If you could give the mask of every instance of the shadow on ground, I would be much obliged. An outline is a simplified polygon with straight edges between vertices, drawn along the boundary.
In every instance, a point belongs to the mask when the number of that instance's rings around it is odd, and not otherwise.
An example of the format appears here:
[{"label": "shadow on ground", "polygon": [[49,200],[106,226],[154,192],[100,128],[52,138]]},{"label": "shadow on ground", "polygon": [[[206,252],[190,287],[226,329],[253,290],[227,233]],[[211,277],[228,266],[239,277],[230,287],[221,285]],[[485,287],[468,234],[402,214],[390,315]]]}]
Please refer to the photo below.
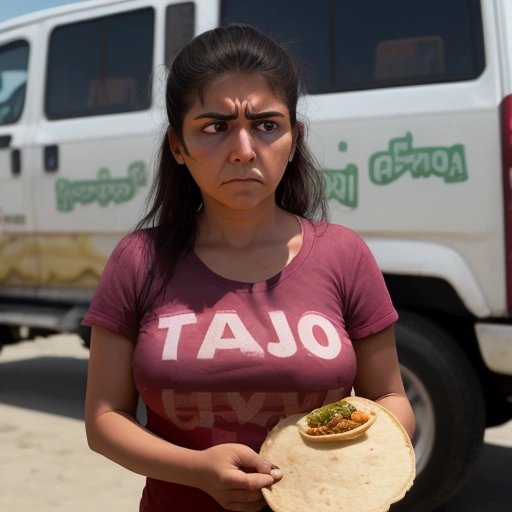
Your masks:
[{"label": "shadow on ground", "polygon": [[512,491],[510,474],[512,469],[512,448],[508,447],[489,444],[485,444],[469,479],[456,496],[436,512],[505,512],[512,509]]},{"label": "shadow on ground", "polygon": [[0,362],[0,402],[9,405],[37,410],[42,412],[66,416],[77,419],[83,419],[83,414],[87,369],[87,360],[70,357],[43,356],[24,360],[4,362]]}]

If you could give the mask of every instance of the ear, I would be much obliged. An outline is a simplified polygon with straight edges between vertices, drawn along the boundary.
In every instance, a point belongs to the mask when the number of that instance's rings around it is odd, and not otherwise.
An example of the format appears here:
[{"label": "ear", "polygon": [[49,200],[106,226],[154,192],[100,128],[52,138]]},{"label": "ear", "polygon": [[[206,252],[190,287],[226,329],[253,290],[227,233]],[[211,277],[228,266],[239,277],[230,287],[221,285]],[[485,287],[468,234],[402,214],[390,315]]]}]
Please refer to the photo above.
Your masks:
[{"label": "ear", "polygon": [[185,164],[185,161],[183,157],[184,150],[181,141],[176,133],[173,128],[169,127],[167,130],[167,137],[170,148],[173,155],[176,161],[181,165]]}]

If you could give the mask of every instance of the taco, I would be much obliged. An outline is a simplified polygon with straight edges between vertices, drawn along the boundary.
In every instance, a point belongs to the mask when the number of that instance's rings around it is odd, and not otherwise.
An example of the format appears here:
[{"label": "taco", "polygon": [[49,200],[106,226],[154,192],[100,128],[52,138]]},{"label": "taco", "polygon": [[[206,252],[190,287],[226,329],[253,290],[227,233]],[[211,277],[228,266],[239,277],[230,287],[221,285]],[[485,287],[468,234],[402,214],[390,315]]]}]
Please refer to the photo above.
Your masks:
[{"label": "taco", "polygon": [[361,435],[372,426],[375,421],[377,416],[375,412],[357,408],[351,403],[345,399],[323,406],[312,411],[298,421],[300,435],[313,442],[336,442],[336,441],[353,439]]},{"label": "taco", "polygon": [[294,415],[280,421],[268,435],[260,450],[261,455],[282,469],[284,475],[283,479],[262,491],[267,503],[274,512],[317,512],[342,511],[381,512],[388,511],[391,504],[400,500],[411,487],[415,476],[415,460],[414,451],[407,433],[394,416],[388,410],[374,402],[360,397],[349,397],[345,399],[357,409],[371,413],[375,418],[371,427],[353,439],[336,442],[319,442],[300,433],[304,425],[304,415]]}]

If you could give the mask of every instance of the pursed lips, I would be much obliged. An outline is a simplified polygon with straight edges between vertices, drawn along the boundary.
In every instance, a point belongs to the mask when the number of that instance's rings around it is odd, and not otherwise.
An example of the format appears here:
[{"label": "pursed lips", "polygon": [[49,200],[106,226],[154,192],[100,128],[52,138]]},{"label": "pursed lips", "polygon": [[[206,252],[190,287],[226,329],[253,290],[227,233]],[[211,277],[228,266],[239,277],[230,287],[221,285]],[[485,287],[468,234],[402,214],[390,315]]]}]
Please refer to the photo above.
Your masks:
[{"label": "pursed lips", "polygon": [[258,183],[262,183],[262,179],[258,177],[250,176],[246,176],[248,177],[235,177],[224,181],[223,184],[238,183],[251,183],[255,182]]}]

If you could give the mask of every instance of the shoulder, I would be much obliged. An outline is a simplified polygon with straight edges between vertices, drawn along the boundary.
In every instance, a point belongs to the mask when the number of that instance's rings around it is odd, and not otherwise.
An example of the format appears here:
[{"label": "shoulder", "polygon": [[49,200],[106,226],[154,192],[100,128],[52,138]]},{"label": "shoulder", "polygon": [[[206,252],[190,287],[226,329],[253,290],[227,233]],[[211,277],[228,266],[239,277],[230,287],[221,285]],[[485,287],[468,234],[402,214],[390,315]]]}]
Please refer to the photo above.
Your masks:
[{"label": "shoulder", "polygon": [[150,229],[142,229],[125,235],[120,239],[114,248],[109,258],[112,263],[121,264],[140,263],[141,261],[149,256],[152,250],[152,237]]},{"label": "shoulder", "polygon": [[151,245],[152,236],[150,229],[142,229],[135,231],[131,232],[123,236],[117,243],[113,253],[121,253],[127,250],[132,251],[138,251],[142,250]]},{"label": "shoulder", "polygon": [[341,224],[336,224],[325,221],[308,221],[312,227],[315,240],[315,244],[319,245],[323,248],[331,247],[339,250],[346,249],[352,250],[356,249],[363,250],[367,250],[367,245],[361,236],[353,230]]},{"label": "shoulder", "polygon": [[377,265],[375,258],[367,244],[361,236],[352,229],[342,225],[326,222],[312,222],[313,241],[312,244],[311,257],[314,262],[320,262],[327,267],[331,269],[341,269],[345,272],[356,272],[360,268],[366,268]]}]

